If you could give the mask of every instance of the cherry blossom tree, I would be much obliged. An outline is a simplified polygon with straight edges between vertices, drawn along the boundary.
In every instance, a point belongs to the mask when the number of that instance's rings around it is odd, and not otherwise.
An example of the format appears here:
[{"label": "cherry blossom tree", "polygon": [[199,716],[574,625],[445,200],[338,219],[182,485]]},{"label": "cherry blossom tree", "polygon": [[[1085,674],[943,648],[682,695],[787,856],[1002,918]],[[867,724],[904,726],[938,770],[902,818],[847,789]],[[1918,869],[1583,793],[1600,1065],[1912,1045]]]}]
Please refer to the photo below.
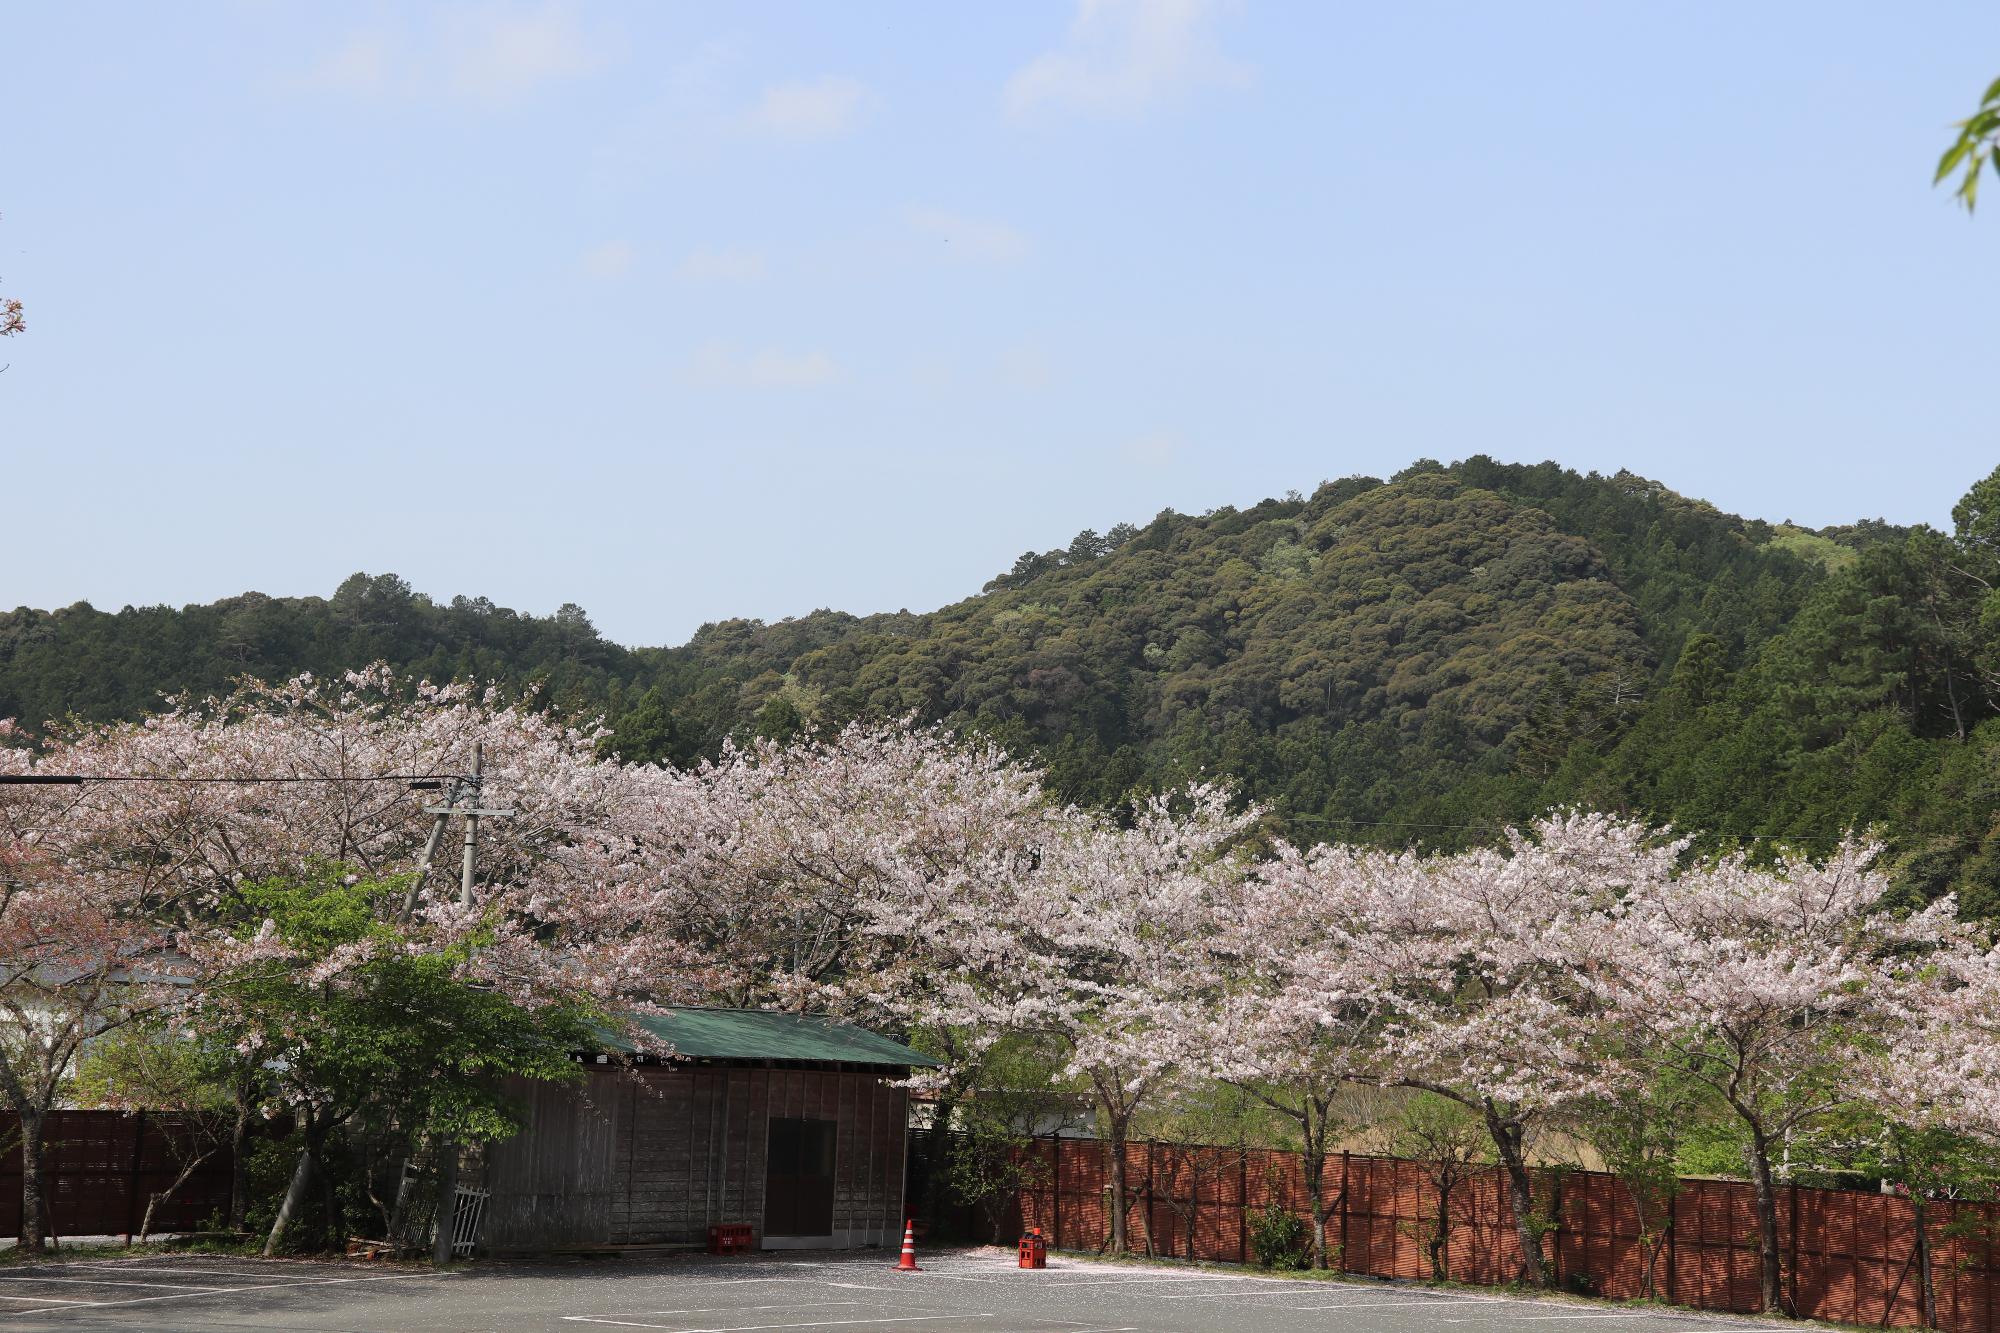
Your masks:
[{"label": "cherry blossom tree", "polygon": [[900,1027],[946,1061],[930,1080],[943,1119],[975,1083],[984,1053],[1006,1032],[1025,1033],[1060,1050],[1066,1076],[1088,1083],[1104,1115],[1114,1192],[1113,1245],[1125,1248],[1123,1151],[1133,1116],[1190,1051],[1192,980],[1207,977],[1198,940],[1209,919],[1203,897],[1231,874],[1224,853],[1253,816],[1230,814],[1226,792],[1206,787],[1150,803],[1125,826],[1052,803],[1035,773],[996,747],[907,722],[849,726],[831,737],[727,748],[720,759],[686,774],[655,770],[646,776],[682,857],[675,873],[704,886],[679,900],[678,933],[709,959],[736,1002],[822,1009]]},{"label": "cherry blossom tree", "polygon": [[963,987],[947,1002],[965,1006],[958,1016],[970,1024],[1033,1034],[1063,1054],[1063,1075],[1089,1087],[1103,1126],[1111,1209],[1108,1245],[1114,1254],[1128,1251],[1126,1149],[1134,1114],[1198,1059],[1199,1011],[1215,978],[1201,944],[1204,926],[1213,919],[1212,899],[1241,871],[1231,851],[1258,817],[1255,809],[1232,813],[1226,789],[1198,784],[1175,796],[1153,798],[1135,811],[1129,827],[1071,811],[1038,849],[1034,876],[993,931],[965,941],[956,970]]},{"label": "cherry blossom tree", "polygon": [[1869,1101],[1887,1116],[1916,1130],[1944,1130],[2000,1144],[2000,948],[1991,947],[1970,928],[1961,926],[1930,952],[1903,960],[1900,991],[1902,1030],[1898,1040],[1882,1043],[1860,1068]]},{"label": "cherry blossom tree", "polygon": [[43,1148],[46,1119],[61,1099],[83,1043],[147,1016],[172,992],[153,957],[160,936],[138,912],[123,885],[83,876],[40,845],[41,821],[52,812],[10,800],[0,807],[0,966],[0,1099],[19,1119],[22,1160],[21,1245],[31,1253],[44,1250],[49,1229]]},{"label": "cherry blossom tree", "polygon": [[927,1023],[942,1011],[935,988],[949,983],[943,968],[952,961],[999,947],[998,926],[1035,864],[1035,850],[1061,821],[1035,773],[992,744],[961,741],[942,729],[901,723],[852,724],[830,738],[726,748],[720,760],[685,774],[649,769],[646,782],[657,789],[655,824],[678,823],[672,842],[685,857],[675,873],[704,887],[685,897],[679,929],[726,972],[724,984],[738,1002],[833,1008],[907,1025]]},{"label": "cherry blossom tree", "polygon": [[[901,1030],[944,1064],[917,1079],[931,1092],[938,1124],[950,1124],[1002,1029],[974,1021],[980,961],[1005,950],[1008,919],[1037,864],[1037,849],[1058,834],[1064,818],[1048,799],[1036,774],[994,746],[906,722],[850,725],[831,737],[727,747],[719,760],[685,774],[652,769],[642,784],[656,795],[656,826],[679,823],[673,842],[685,855],[676,873],[703,887],[679,900],[685,914],[676,930],[710,961],[731,1002],[823,1010]],[[941,1136],[930,1177],[935,1210],[955,1172],[956,1137]]]},{"label": "cherry blossom tree", "polygon": [[[3,807],[13,845],[32,850],[32,876],[15,869],[19,921],[57,920],[45,903],[64,904],[63,941],[42,947],[96,958],[97,973],[112,975],[110,960],[138,956],[186,980],[186,1019],[255,1046],[261,1038],[218,985],[253,965],[286,962],[286,939],[246,906],[248,885],[310,880],[337,866],[405,889],[375,900],[382,919],[311,963],[317,982],[364,974],[367,962],[400,953],[452,959],[455,983],[484,990],[528,1012],[590,1004],[604,1014],[707,997],[715,981],[707,959],[678,932],[681,900],[695,888],[676,834],[686,820],[660,820],[662,790],[645,772],[598,760],[597,735],[470,687],[405,682],[380,667],[334,679],[246,685],[225,699],[176,699],[143,724],[58,728],[38,751],[5,750],[4,761],[18,770],[85,777],[82,786],[12,788]],[[474,753],[484,755],[483,799],[510,809],[506,819],[489,818],[469,891],[429,873],[437,787],[469,771]],[[125,990],[102,987],[90,994],[95,1013],[64,1009],[78,1041],[118,1020]],[[47,991],[53,965],[16,974],[14,988]],[[52,1013],[46,994],[23,1012]]]},{"label": "cherry blossom tree", "polygon": [[[481,947],[468,953],[467,977],[521,1002],[581,996],[609,1005],[668,1001],[707,990],[704,960],[662,923],[677,920],[676,899],[690,890],[671,840],[676,824],[656,825],[657,801],[637,801],[638,771],[596,759],[599,736],[472,687],[405,682],[379,667],[324,682],[305,676],[279,685],[247,684],[226,699],[177,699],[144,723],[60,731],[35,762],[43,770],[121,779],[86,784],[72,822],[99,831],[99,875],[141,875],[143,896],[179,923],[175,943],[196,965],[224,966],[258,941],[242,938],[228,906],[241,883],[307,875],[335,865],[373,879],[410,877],[400,916],[425,946],[440,948],[478,936]],[[471,894],[435,874],[425,859],[437,790],[412,788],[410,779],[446,782],[469,771],[475,747],[484,755],[484,798],[511,810],[506,818],[486,819]]]},{"label": "cherry blossom tree", "polygon": [[[247,1168],[248,1122],[257,1105],[237,1093],[238,1060],[214,1044],[192,1041],[172,1022],[148,1021],[97,1036],[81,1054],[70,1089],[77,1104],[140,1114],[166,1112],[171,1118],[163,1136],[175,1173],[173,1179],[149,1193],[134,1240],[145,1242],[160,1207],[184,1187],[202,1165],[225,1152]],[[229,1229],[240,1229],[241,1181],[232,1178]]]},{"label": "cherry blossom tree", "polygon": [[1585,1099],[1606,1095],[1633,1072],[1619,1058],[1622,1016],[1618,921],[1630,899],[1646,895],[1671,875],[1678,846],[1663,843],[1642,825],[1597,814],[1555,815],[1508,837],[1507,847],[1428,858],[1377,853],[1356,858],[1355,872],[1342,878],[1356,959],[1395,992],[1395,1016],[1385,1032],[1386,1080],[1458,1102],[1483,1121],[1506,1179],[1525,1280],[1538,1286],[1551,1280],[1542,1247],[1548,1221],[1537,1208],[1527,1157],[1532,1135],[1550,1116]]},{"label": "cherry blossom tree", "polygon": [[1757,1211],[1761,1298],[1764,1309],[1781,1309],[1781,1276],[1774,1154],[1788,1139],[1857,1102],[1870,1052],[1890,1052],[1889,1061],[1928,1060],[1911,1041],[1910,994],[1900,977],[1910,960],[1934,953],[1958,936],[1949,899],[1900,920],[1878,908],[1887,885],[1870,846],[1850,842],[1822,862],[1793,856],[1763,868],[1735,855],[1652,884],[1632,897],[1619,926],[1620,1012],[1655,1069],[1694,1080],[1712,1090],[1743,1125]]},{"label": "cherry blossom tree", "polygon": [[[19,1119],[23,1160],[21,1240],[27,1250],[41,1250],[49,1233],[42,1142],[47,1116],[61,1098],[85,1042],[145,1017],[170,1001],[181,962],[167,947],[173,925],[157,911],[156,889],[171,871],[150,861],[125,857],[120,826],[84,788],[60,785],[11,785],[0,789],[0,1099]],[[9,724],[0,721],[0,772],[25,779],[37,776],[37,756],[25,746],[5,744],[18,737]]]},{"label": "cherry blossom tree", "polygon": [[[0,337],[9,337],[25,332],[26,327],[24,303],[17,298],[7,297],[0,297]],[[4,370],[5,366],[0,366],[0,370]]]},{"label": "cherry blossom tree", "polygon": [[1272,859],[1212,900],[1215,915],[1204,934],[1215,979],[1196,1039],[1201,1072],[1242,1088],[1298,1127],[1303,1176],[1311,1217],[1311,1263],[1327,1267],[1325,1170],[1329,1141],[1339,1122],[1335,1109],[1344,1084],[1380,1080],[1385,1070],[1382,1039],[1395,992],[1383,984],[1375,959],[1355,945],[1348,906],[1364,901],[1373,856],[1344,848],[1319,847],[1308,854],[1281,844]]},{"label": "cherry blossom tree", "polygon": [[1937,1296],[1933,1272],[1932,1199],[1960,1194],[1969,1185],[1984,1184],[2000,1134],[2000,956],[1986,930],[1958,922],[1919,947],[1899,948],[1877,963],[1873,987],[1893,997],[1888,1030],[1865,1041],[1855,1053],[1853,1075],[1861,1097],[1884,1122],[1877,1136],[1879,1171],[1907,1192],[1915,1222],[1917,1270],[1925,1324],[1936,1325]]}]

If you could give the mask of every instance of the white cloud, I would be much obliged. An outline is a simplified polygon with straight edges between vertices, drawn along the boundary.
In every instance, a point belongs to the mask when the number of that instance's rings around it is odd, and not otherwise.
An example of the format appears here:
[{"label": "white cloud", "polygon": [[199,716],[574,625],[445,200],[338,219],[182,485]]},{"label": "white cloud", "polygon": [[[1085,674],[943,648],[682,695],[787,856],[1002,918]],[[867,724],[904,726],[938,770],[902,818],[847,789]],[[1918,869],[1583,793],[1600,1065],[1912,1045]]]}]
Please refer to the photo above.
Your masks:
[{"label": "white cloud", "polygon": [[871,99],[866,86],[852,78],[827,76],[815,80],[775,85],[767,88],[747,119],[752,128],[772,136],[795,141],[822,140],[840,136],[854,129],[866,111]]},{"label": "white cloud", "polygon": [[1027,392],[1038,392],[1049,388],[1055,381],[1055,366],[1048,349],[1039,342],[1024,341],[1004,349],[997,360],[996,371],[999,381],[1009,388]]},{"label": "white cloud", "polygon": [[418,39],[405,30],[374,28],[357,31],[315,64],[298,83],[304,88],[362,98],[443,98],[491,107],[514,101],[544,85],[592,72],[601,62],[567,6],[553,3],[536,8],[502,7],[459,10],[444,17],[428,35]]},{"label": "white cloud", "polygon": [[1165,468],[1174,464],[1182,452],[1184,444],[1180,437],[1168,432],[1156,432],[1129,439],[1120,446],[1119,453],[1123,461],[1135,465],[1156,468]]},{"label": "white cloud", "polygon": [[774,348],[746,351],[713,341],[700,349],[684,368],[685,377],[692,383],[705,388],[785,389],[821,387],[834,383],[840,376],[838,367],[826,353],[817,350],[797,354]]},{"label": "white cloud", "polygon": [[738,248],[724,248],[713,250],[697,250],[686,257],[677,269],[678,276],[687,281],[709,283],[751,282],[763,279],[768,274],[768,265],[762,252]]},{"label": "white cloud", "polygon": [[1209,0],[1078,0],[1076,13],[1061,43],[1016,71],[1005,87],[1005,103],[1010,113],[1021,116],[1051,109],[1130,115],[1199,87],[1240,85],[1249,79],[1249,70],[1220,51],[1210,27],[1216,6]]},{"label": "white cloud", "polygon": [[1027,240],[1020,232],[1003,223],[931,209],[918,211],[911,216],[912,226],[919,232],[936,239],[942,249],[955,258],[991,262],[1004,262],[1020,259],[1027,251]]},{"label": "white cloud", "polygon": [[533,11],[479,10],[462,12],[447,23],[439,46],[449,90],[462,98],[492,104],[510,101],[544,84],[589,73],[599,63],[566,6],[549,5]]},{"label": "white cloud", "polygon": [[622,276],[628,271],[634,258],[633,248],[626,241],[613,239],[605,241],[587,250],[582,257],[581,263],[585,272],[595,278],[610,279]]},{"label": "white cloud", "polygon": [[300,82],[309,89],[367,97],[378,96],[388,91],[395,76],[399,45],[396,38],[384,31],[373,30],[354,33],[339,47],[314,65]]}]

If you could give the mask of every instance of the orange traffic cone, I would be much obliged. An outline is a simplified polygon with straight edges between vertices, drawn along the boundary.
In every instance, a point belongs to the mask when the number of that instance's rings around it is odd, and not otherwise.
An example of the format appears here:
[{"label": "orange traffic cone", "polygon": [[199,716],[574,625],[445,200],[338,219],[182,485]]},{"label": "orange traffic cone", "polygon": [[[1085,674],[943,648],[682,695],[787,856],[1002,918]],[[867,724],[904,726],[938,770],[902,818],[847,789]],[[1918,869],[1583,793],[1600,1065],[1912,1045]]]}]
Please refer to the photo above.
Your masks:
[{"label": "orange traffic cone", "polygon": [[905,1235],[903,1239],[899,1261],[895,1267],[895,1271],[910,1272],[922,1271],[916,1262],[914,1239],[913,1220],[906,1221]]}]

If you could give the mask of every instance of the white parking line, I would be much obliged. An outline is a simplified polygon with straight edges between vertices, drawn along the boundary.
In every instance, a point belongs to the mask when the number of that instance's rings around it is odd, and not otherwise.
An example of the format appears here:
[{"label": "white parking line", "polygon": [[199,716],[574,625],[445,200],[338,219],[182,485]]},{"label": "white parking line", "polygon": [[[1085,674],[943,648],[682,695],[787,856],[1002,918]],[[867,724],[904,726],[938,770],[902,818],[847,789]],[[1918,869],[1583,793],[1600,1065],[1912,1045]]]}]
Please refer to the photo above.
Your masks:
[{"label": "white parking line", "polygon": [[191,1291],[223,1291],[229,1288],[199,1287],[183,1283],[136,1282],[105,1278],[83,1278],[0,1275],[0,1281],[48,1283],[101,1286],[181,1289]]},{"label": "white parking line", "polygon": [[1592,1312],[1529,1316],[1522,1316],[1525,1321],[1575,1320],[1580,1319],[1620,1319],[1661,1317],[1657,1311],[1637,1311],[1635,1312]]},{"label": "white parking line", "polygon": [[1259,1291],[1255,1290],[1205,1291],[1171,1294],[1145,1292],[1135,1293],[1165,1300],[1208,1299],[1227,1299],[1272,1296],[1298,1297],[1324,1294],[1314,1290],[1314,1284],[1296,1284]]},{"label": "white parking line", "polygon": [[810,1301],[749,1306],[715,1307],[703,1307],[633,1312],[634,1317],[660,1317],[670,1315],[701,1313],[753,1312],[791,1308],[830,1308],[836,1306],[860,1306],[861,1302],[851,1301],[827,1302]]},{"label": "white parking line", "polygon": [[[1058,1278],[1055,1284],[1066,1286],[1089,1285],[1107,1285],[1141,1283],[1147,1284],[1212,1285],[1220,1283],[1254,1283],[1271,1284],[1285,1280],[1230,1274],[1187,1274],[1165,1273],[1156,1274],[1136,1273],[1102,1278],[1084,1278],[1066,1281]],[[1023,1280],[1032,1281],[1041,1276],[1033,1270],[1016,1270],[1027,1274]]]},{"label": "white parking line", "polygon": [[[275,1264],[260,1271],[245,1271],[210,1268],[195,1268],[162,1266],[126,1267],[119,1270],[127,1272],[188,1274],[218,1277],[267,1278],[285,1270],[285,1264]],[[76,1261],[65,1266],[81,1268],[122,1264],[127,1261]]]},{"label": "white parking line", "polygon": [[990,1311],[974,1314],[940,1314],[883,1318],[775,1324],[684,1329],[673,1326],[587,1316],[564,1316],[566,1321],[629,1327],[667,1330],[671,1333],[761,1333],[765,1330],[887,1324],[894,1323],[994,1318]]},{"label": "white parking line", "polygon": [[1334,1304],[1297,1307],[1287,1307],[1302,1311],[1319,1311],[1353,1309],[1373,1309],[1403,1307],[1441,1307],[1499,1303],[1490,1298],[1466,1298],[1434,1297],[1423,1299],[1387,1301],[1342,1302]]},{"label": "white parking line", "polygon": [[0,1312],[0,1319],[12,1316],[77,1309],[122,1307],[136,1304],[185,1299],[204,1294],[233,1294],[241,1292],[298,1288],[321,1285],[402,1280],[415,1277],[447,1277],[451,1275],[432,1273],[410,1273],[356,1278],[324,1279],[260,1284],[246,1287],[192,1289],[169,1295],[134,1298],[113,1301],[63,1302],[25,1310]]},{"label": "white parking line", "polygon": [[740,1277],[697,1279],[679,1279],[668,1274],[664,1280],[674,1286],[692,1286],[725,1285],[738,1286],[751,1283],[777,1283],[822,1286],[830,1285],[827,1280],[818,1278],[770,1277],[744,1276]]},{"label": "white parking line", "polygon": [[40,1294],[29,1296],[19,1296],[0,1294],[0,1301],[16,1301],[32,1304],[36,1303],[79,1304],[91,1304],[91,1302],[61,1300]]}]

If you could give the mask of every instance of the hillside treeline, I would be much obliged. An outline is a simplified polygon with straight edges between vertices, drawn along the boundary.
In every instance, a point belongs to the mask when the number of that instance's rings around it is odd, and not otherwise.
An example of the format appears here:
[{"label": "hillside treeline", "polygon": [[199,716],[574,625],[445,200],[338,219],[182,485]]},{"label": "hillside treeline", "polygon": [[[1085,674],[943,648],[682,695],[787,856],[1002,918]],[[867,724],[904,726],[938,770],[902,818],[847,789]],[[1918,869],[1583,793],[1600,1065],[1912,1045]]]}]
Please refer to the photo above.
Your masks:
[{"label": "hillside treeline", "polygon": [[329,599],[245,596],[189,608],[22,610],[0,615],[0,718],[132,718],[156,706],[161,693],[387,661],[406,673],[537,686],[546,707],[606,717],[621,755],[686,763],[715,753],[729,735],[787,738],[865,716],[914,715],[995,736],[1046,764],[1051,788],[1065,799],[1105,806],[1209,772],[1228,775],[1295,838],[1451,847],[1491,841],[1493,827],[1571,802],[1700,830],[1718,845],[1794,841],[1823,850],[1847,827],[1875,828],[1889,841],[1899,886],[1914,900],[1956,889],[1970,914],[2000,916],[2000,470],[1960,501],[1949,533],[1868,523],[1815,531],[1735,517],[1628,473],[1606,476],[1474,458],[1448,466],[1422,461],[1387,481],[1354,477],[1258,504],[1080,533],[1065,549],[1025,554],[977,595],[932,613],[856,616],[824,610],[792,621],[711,623],[679,648],[626,649],[601,638],[578,607],[534,618],[470,597],[435,602],[392,575],[350,577]]}]

